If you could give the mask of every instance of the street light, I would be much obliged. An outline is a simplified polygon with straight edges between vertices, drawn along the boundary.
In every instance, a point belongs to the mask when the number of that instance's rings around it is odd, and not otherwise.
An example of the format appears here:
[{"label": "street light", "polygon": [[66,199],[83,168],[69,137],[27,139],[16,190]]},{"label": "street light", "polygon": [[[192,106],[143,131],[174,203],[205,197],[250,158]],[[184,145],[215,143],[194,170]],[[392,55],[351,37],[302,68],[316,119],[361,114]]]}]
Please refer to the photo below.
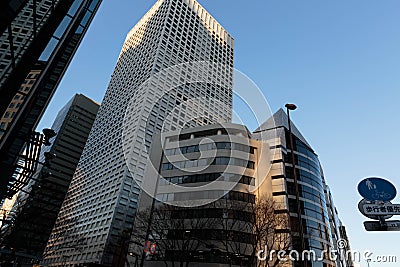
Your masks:
[{"label": "street light", "polygon": [[[294,146],[293,135],[292,131],[290,115],[290,111],[293,111],[297,109],[296,105],[292,103],[289,103],[285,105],[285,106],[287,110],[288,120],[288,125],[290,144],[292,159],[293,178],[295,186],[296,196],[297,208],[297,212],[299,227],[299,234],[300,242],[302,253],[304,252],[306,248],[305,248],[303,227],[301,208],[300,201],[300,197],[298,181],[296,169],[296,164],[294,152]],[[303,266],[307,267],[307,265],[306,261],[303,261]]]},{"label": "street light", "polygon": [[[295,104],[289,103],[284,106],[289,110],[292,110],[293,111],[297,109],[297,106]],[[288,114],[289,116],[289,113]]]},{"label": "street light", "polygon": [[51,144],[49,140],[54,137],[56,136],[56,132],[52,129],[46,128],[42,130],[44,137],[44,145],[46,146],[50,146]]}]

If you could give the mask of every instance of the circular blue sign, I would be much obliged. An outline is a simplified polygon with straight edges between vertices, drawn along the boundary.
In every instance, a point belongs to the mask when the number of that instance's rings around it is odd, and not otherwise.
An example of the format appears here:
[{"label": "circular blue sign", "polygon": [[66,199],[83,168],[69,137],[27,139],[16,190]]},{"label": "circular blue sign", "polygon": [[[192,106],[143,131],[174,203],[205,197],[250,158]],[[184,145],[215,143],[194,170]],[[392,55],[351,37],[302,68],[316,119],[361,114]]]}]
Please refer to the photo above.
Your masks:
[{"label": "circular blue sign", "polygon": [[363,197],[367,200],[374,201],[382,201],[386,202],[390,201],[394,199],[397,193],[395,186],[387,180],[381,178],[371,177],[372,178],[367,178],[360,182],[358,186],[358,191],[362,197]]}]

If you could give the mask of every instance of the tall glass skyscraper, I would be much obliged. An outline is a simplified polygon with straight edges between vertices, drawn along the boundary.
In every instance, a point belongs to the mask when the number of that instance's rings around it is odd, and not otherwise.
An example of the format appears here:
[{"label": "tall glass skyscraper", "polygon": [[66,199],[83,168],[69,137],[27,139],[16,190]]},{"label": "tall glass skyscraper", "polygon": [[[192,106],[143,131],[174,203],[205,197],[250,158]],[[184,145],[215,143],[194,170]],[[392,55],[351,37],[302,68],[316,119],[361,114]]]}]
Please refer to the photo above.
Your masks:
[{"label": "tall glass skyscraper", "polygon": [[[102,264],[106,266],[123,266],[127,251],[129,236],[134,220],[134,216],[147,163],[148,150],[154,134],[163,131],[175,130],[185,127],[209,124],[213,122],[227,122],[231,121],[233,76],[233,39],[219,23],[195,0],[159,0],[128,34],[92,130],[48,244],[46,264],[50,266],[74,266],[78,264],[89,263]],[[78,248],[67,245],[78,238],[84,240]],[[73,229],[73,234],[65,236],[66,229]]]}]

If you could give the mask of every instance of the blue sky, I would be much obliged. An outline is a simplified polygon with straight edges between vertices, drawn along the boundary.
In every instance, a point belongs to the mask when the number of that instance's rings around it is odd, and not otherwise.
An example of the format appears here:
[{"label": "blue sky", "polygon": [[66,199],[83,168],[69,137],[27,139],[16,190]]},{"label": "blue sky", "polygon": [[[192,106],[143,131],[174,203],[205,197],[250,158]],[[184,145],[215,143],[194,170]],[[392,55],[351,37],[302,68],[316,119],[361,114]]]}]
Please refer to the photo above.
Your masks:
[{"label": "blue sky", "polygon": [[[293,114],[293,119],[318,154],[343,222],[347,226],[353,249],[373,251],[375,255],[396,255],[400,263],[400,250],[398,243],[400,232],[382,233],[368,233],[363,230],[362,222],[366,219],[357,211],[357,203],[361,198],[355,190],[359,181],[366,176],[377,176],[389,178],[400,190],[400,176],[397,170],[400,149],[398,133],[400,128],[397,106],[400,100],[400,0],[340,0],[332,1],[310,0],[301,1],[289,0],[255,0],[251,1],[227,0],[199,0],[201,4],[235,37],[235,67],[250,77],[264,93],[273,111],[290,101],[300,106]],[[82,93],[98,101],[102,100],[126,34],[155,1],[141,0],[115,0],[104,1],[38,128],[50,127],[57,111],[77,92]],[[371,263],[371,266],[397,267],[399,263]],[[400,203],[398,196],[394,202]]]}]

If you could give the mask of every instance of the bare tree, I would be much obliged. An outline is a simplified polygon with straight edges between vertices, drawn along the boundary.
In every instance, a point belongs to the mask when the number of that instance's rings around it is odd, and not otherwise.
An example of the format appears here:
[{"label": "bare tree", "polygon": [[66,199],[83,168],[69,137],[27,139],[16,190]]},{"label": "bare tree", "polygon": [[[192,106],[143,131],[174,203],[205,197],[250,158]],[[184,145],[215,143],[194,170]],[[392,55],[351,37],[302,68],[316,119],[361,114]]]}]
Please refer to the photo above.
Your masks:
[{"label": "bare tree", "polygon": [[[142,255],[148,260],[153,261],[164,262],[165,266],[177,266],[181,267],[188,266],[190,262],[198,261],[202,253],[215,253],[215,256],[224,259],[224,263],[230,266],[267,267],[284,266],[282,262],[271,252],[290,249],[291,243],[288,214],[279,212],[281,208],[270,198],[258,198],[255,203],[232,201],[221,199],[205,206],[194,208],[182,208],[161,204],[157,204],[153,210],[149,209],[138,211],[136,215],[135,225],[130,242],[134,244],[129,251],[135,255]],[[143,248],[146,241],[156,245],[158,251],[154,254],[149,252],[143,255]],[[258,253],[261,249],[266,257],[265,262],[257,259]]]},{"label": "bare tree", "polygon": [[253,231],[256,246],[254,247],[253,254],[254,258],[258,257],[259,252],[262,251],[262,255],[265,260],[256,260],[255,266],[260,267],[272,267],[285,265],[285,263],[278,258],[276,252],[281,250],[286,251],[290,249],[292,244],[291,240],[289,220],[289,216],[287,212],[279,212],[283,210],[272,198],[262,197],[257,199],[255,204],[253,206],[253,211],[255,218]]},{"label": "bare tree", "polygon": [[[276,253],[271,252],[285,251],[291,248],[291,239],[289,227],[289,216],[272,198],[263,196],[255,199],[255,203],[236,201],[226,201],[222,205],[224,212],[223,216],[219,221],[219,228],[224,230],[224,235],[218,240],[217,244],[221,244],[228,260],[225,264],[253,267],[264,267],[283,266],[284,262],[279,260]],[[258,254],[262,250],[261,254],[266,260],[258,260]]]},{"label": "bare tree", "polygon": [[204,237],[204,233],[216,228],[217,222],[215,218],[209,218],[195,215],[201,214],[201,208],[181,208],[163,204],[158,204],[151,213],[149,209],[140,211],[136,214],[135,227],[132,236],[132,240],[137,250],[132,252],[140,255],[143,251],[143,244],[147,241],[152,244],[156,244],[157,250],[156,254],[147,253],[146,260],[163,261],[166,266],[178,266],[182,267],[187,266],[195,259],[196,255],[192,253],[211,249],[210,245]]},{"label": "bare tree", "polygon": [[254,261],[252,257],[252,253],[255,249],[254,227],[255,217],[253,211],[253,207],[252,203],[239,201],[233,201],[225,199],[221,199],[219,202],[219,207],[222,208],[223,214],[218,220],[218,228],[223,230],[223,235],[215,242],[218,249],[225,254],[225,264],[229,264],[229,266],[235,265],[246,266],[252,266]]}]

